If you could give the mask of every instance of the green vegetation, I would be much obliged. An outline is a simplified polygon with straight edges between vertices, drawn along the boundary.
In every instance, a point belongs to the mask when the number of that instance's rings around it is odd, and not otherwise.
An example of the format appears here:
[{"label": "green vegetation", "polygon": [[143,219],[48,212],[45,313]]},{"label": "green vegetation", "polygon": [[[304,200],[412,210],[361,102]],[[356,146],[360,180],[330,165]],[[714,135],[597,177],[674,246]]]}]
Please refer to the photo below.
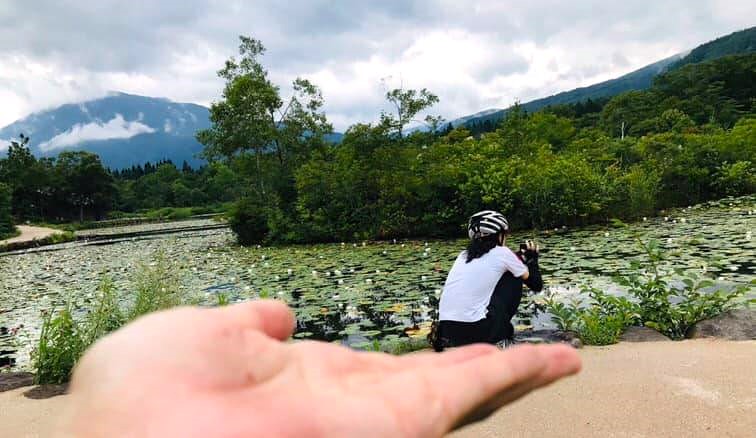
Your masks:
[{"label": "green vegetation", "polygon": [[11,199],[10,190],[4,184],[0,183],[0,240],[13,236],[17,232],[13,224],[11,214]]},{"label": "green vegetation", "polygon": [[[438,132],[439,119],[426,116],[430,131],[407,133],[406,123],[438,101],[429,91],[393,90],[386,95],[396,114],[382,113],[378,124],[358,124],[348,129],[339,145],[326,145],[319,136],[329,129],[321,112],[322,99],[316,88],[310,86],[285,106],[259,60],[263,50],[259,41],[243,39],[241,61],[231,60],[220,76],[227,80],[224,96],[212,109],[213,127],[197,136],[207,146],[207,156],[239,171],[245,192],[230,213],[230,223],[242,244],[356,240],[419,236],[445,237],[458,235],[469,212],[489,208],[501,209],[516,227],[542,228],[604,223],[613,218],[636,219],[666,208],[688,205],[729,195],[751,194],[756,186],[752,169],[756,154],[756,120],[752,106],[756,79],[756,55],[733,56],[702,64],[692,64],[658,77],[650,91],[626,93],[606,101],[552,108],[531,115],[516,105],[494,131],[475,137],[463,129]],[[268,116],[292,105],[300,109],[280,120]],[[274,129],[285,123],[289,130]],[[255,102],[250,107],[239,102]]]},{"label": "green vegetation", "polygon": [[736,306],[739,300],[748,290],[749,286],[741,285],[727,288],[720,286],[713,290],[703,291],[716,285],[710,279],[702,279],[695,273],[678,269],[662,267],[661,262],[668,257],[655,241],[640,244],[646,255],[646,261],[631,261],[629,273],[615,278],[616,283],[626,287],[628,297],[609,295],[595,288],[565,299],[556,295],[546,299],[545,307],[559,330],[576,332],[585,343],[591,345],[604,345],[616,343],[625,329],[632,325],[641,325],[652,328],[675,340],[683,339],[690,328],[697,322],[714,317]]},{"label": "green vegetation", "polygon": [[36,347],[32,353],[32,366],[35,372],[35,384],[51,384],[64,383],[69,380],[74,367],[87,348],[103,336],[117,329],[128,322],[148,313],[193,302],[180,286],[180,272],[177,266],[160,254],[154,262],[142,265],[138,270],[133,286],[137,296],[126,310],[121,305],[119,296],[110,278],[105,278],[100,284],[93,302],[88,305],[85,316],[77,319],[74,314],[75,306],[70,302],[63,308],[57,311],[45,311],[40,337]]}]

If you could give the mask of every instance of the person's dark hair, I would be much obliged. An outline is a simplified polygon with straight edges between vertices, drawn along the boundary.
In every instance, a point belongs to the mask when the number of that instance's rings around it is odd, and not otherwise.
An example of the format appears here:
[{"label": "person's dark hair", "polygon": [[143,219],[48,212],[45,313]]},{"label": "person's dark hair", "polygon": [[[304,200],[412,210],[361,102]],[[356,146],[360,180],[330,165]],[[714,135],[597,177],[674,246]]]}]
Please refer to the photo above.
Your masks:
[{"label": "person's dark hair", "polygon": [[499,244],[499,240],[501,233],[494,234],[482,237],[471,239],[466,251],[466,263],[468,263],[475,259],[483,256]]}]

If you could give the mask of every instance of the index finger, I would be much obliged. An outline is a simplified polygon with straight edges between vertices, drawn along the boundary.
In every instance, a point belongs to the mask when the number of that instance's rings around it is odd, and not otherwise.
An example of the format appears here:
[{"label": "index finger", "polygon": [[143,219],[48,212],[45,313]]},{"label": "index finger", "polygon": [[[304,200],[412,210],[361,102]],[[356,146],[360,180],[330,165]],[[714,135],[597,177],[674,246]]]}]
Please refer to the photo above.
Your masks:
[{"label": "index finger", "polygon": [[441,389],[437,394],[444,407],[444,418],[437,419],[447,431],[484,418],[499,408],[523,396],[529,392],[580,370],[581,364],[578,355],[570,346],[521,346],[498,353],[484,355],[451,366],[436,368],[426,375],[430,385]]}]

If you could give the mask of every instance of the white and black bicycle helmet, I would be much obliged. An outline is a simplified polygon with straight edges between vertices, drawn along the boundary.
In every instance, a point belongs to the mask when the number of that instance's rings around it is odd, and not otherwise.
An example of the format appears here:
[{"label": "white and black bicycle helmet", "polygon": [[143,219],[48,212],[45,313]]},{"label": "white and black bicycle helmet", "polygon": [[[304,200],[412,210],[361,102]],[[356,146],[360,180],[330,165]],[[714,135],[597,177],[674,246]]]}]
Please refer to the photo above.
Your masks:
[{"label": "white and black bicycle helmet", "polygon": [[508,222],[504,216],[498,212],[490,210],[485,210],[476,213],[470,217],[468,225],[468,234],[470,239],[476,239],[500,233],[507,233],[509,230]]}]

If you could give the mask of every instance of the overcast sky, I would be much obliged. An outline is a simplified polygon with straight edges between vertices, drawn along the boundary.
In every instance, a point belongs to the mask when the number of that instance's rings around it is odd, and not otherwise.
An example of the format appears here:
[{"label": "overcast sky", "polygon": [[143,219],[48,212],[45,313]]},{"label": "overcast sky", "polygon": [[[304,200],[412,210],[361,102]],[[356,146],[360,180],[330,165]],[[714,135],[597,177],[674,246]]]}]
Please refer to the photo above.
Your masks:
[{"label": "overcast sky", "polygon": [[40,109],[99,96],[111,90],[208,105],[220,95],[222,83],[215,74],[226,58],[236,53],[239,33],[261,39],[268,49],[263,61],[275,82],[286,92],[288,84],[298,75],[312,80],[322,88],[329,118],[339,131],[356,122],[374,121],[383,106],[384,78],[389,86],[427,87],[442,99],[434,112],[449,119],[494,107],[501,107],[610,79],[725,34],[756,24],[756,0],[545,1],[355,1],[128,0],[0,0],[0,127]]}]

